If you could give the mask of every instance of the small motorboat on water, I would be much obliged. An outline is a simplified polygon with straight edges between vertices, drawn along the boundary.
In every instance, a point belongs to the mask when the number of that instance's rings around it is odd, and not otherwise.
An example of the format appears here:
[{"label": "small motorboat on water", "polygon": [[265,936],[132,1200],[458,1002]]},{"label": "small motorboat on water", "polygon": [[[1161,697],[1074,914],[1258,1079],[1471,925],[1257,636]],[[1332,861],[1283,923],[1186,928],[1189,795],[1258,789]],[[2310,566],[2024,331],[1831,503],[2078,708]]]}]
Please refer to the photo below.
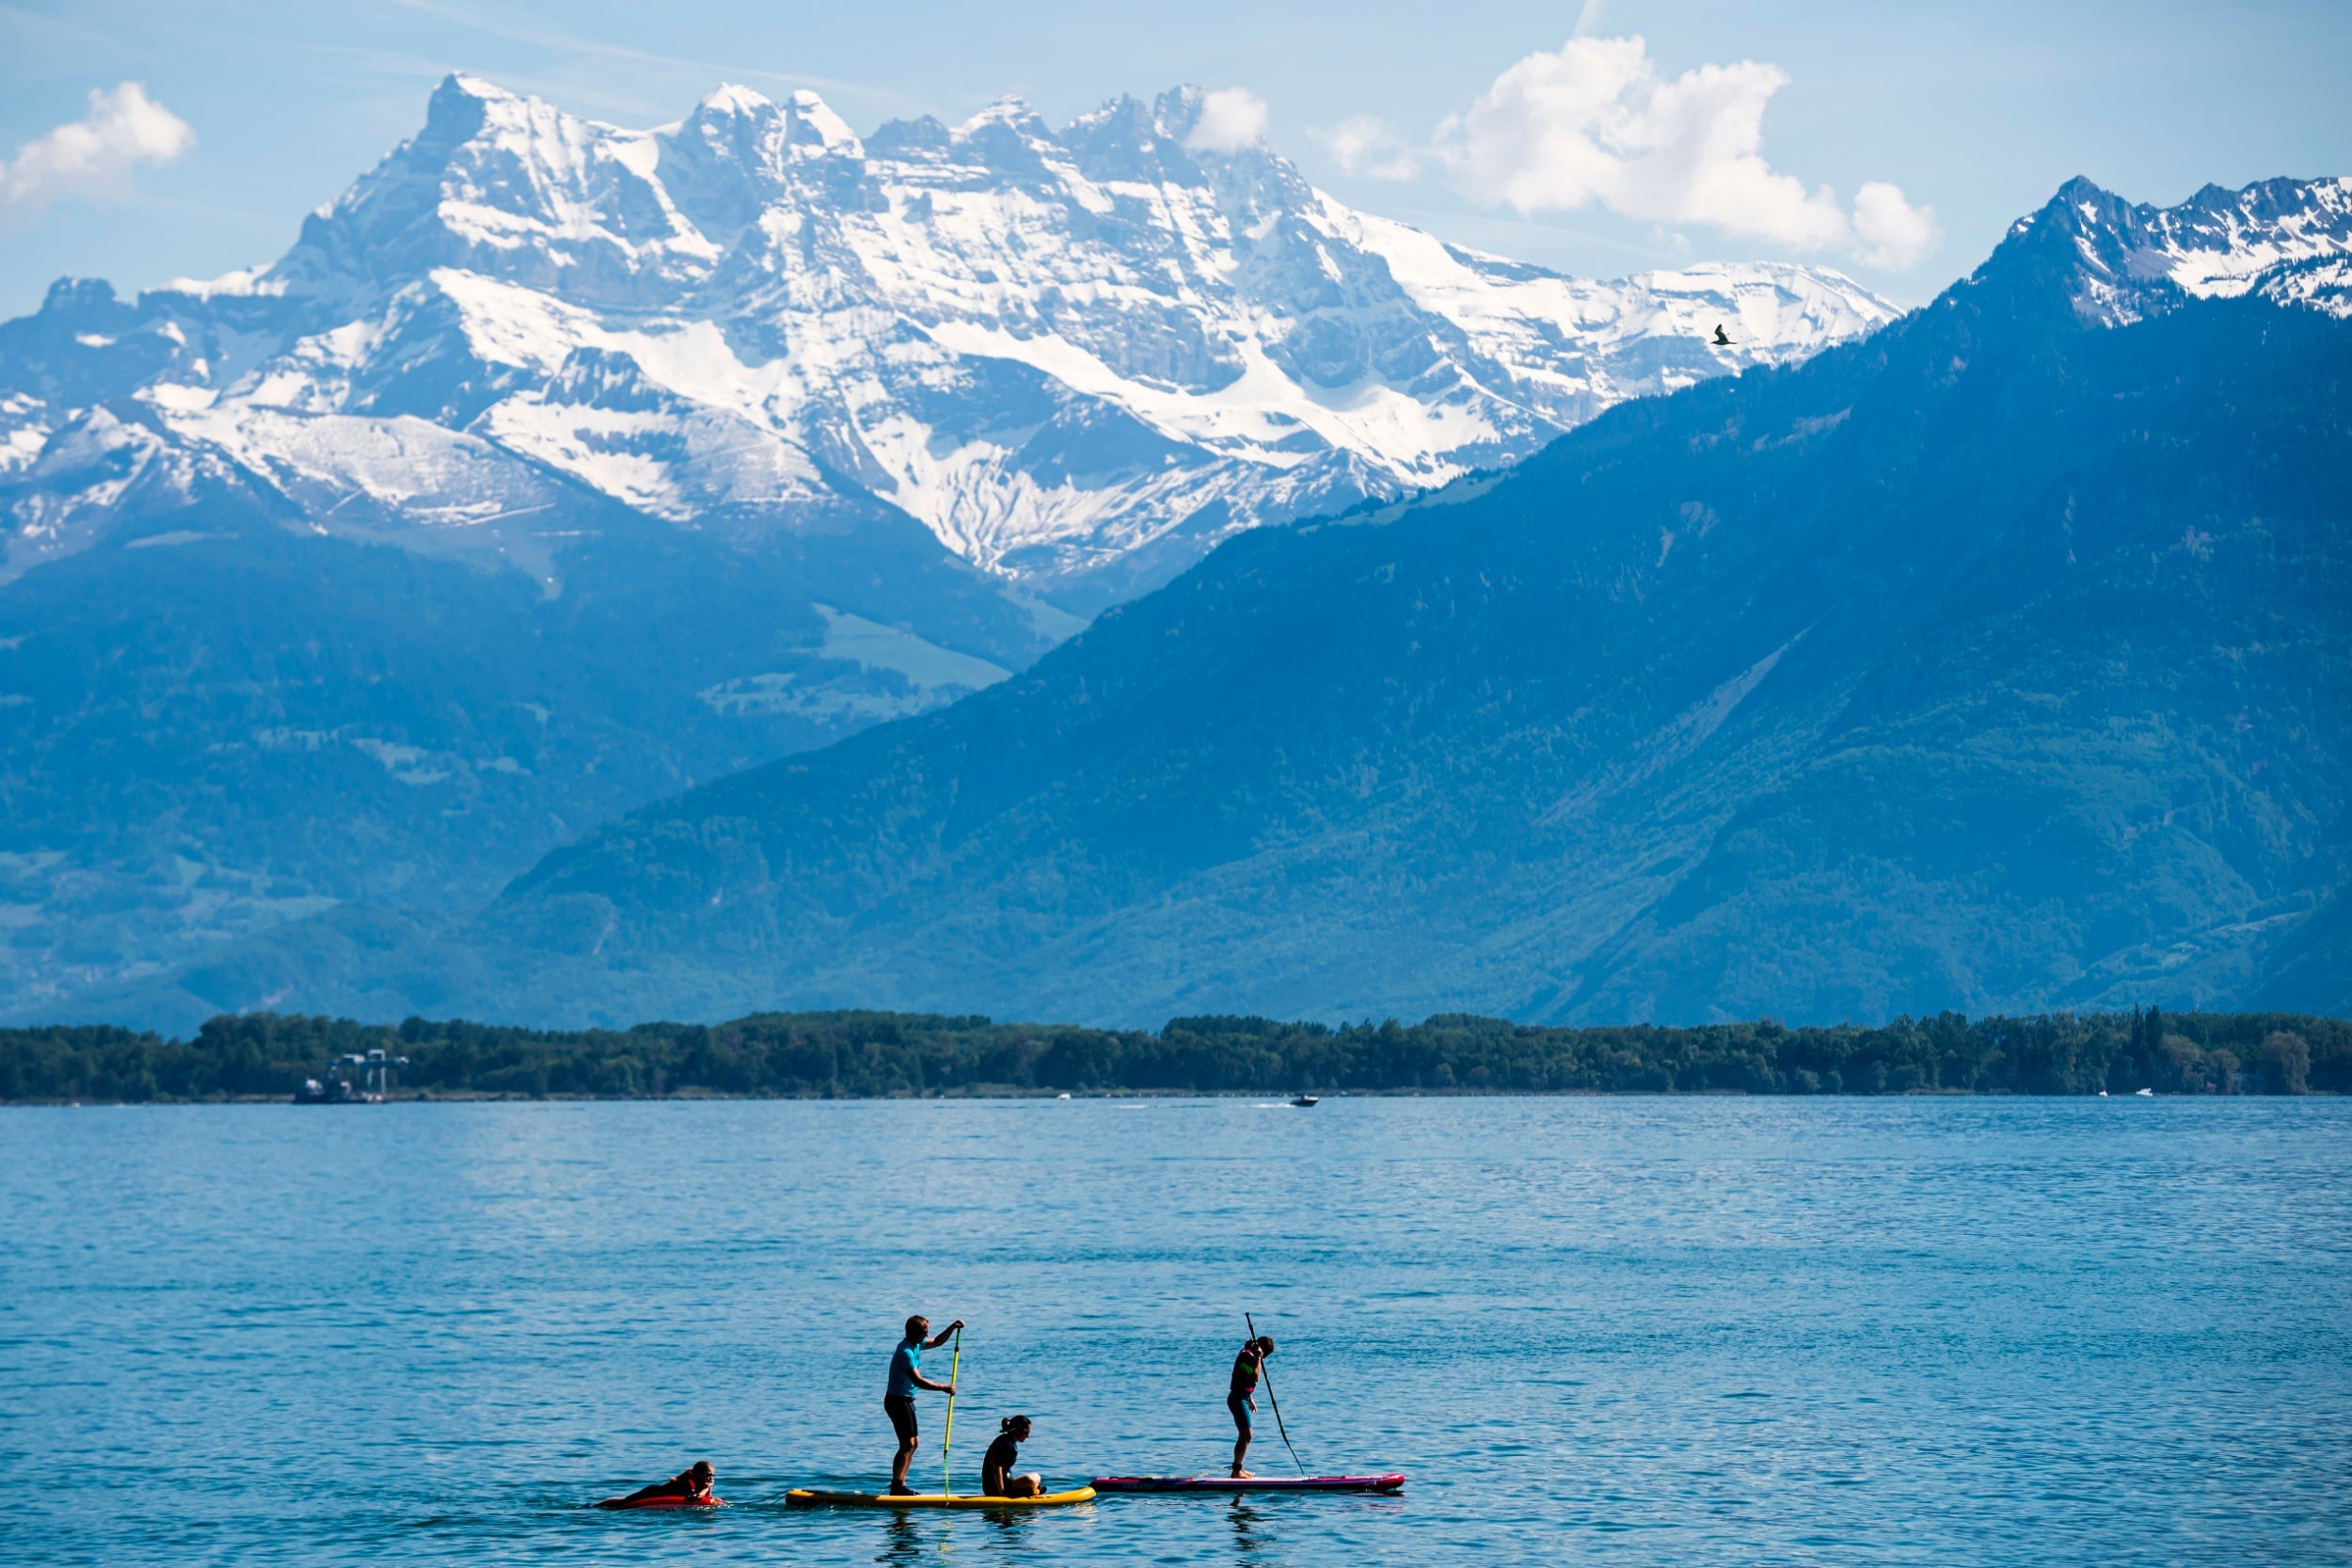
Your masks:
[{"label": "small motorboat on water", "polygon": [[1319,1097],[1306,1094],[1300,1094],[1293,1098],[1289,1102],[1293,1106],[1300,1108],[1311,1108],[1319,1103]]}]

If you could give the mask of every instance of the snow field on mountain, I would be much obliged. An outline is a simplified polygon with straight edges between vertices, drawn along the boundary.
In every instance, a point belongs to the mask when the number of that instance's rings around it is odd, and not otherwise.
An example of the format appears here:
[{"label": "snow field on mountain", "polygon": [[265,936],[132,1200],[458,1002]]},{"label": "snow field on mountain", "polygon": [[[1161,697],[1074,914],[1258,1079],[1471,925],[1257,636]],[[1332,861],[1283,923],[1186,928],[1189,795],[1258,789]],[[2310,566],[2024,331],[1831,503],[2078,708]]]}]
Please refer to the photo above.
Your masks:
[{"label": "snow field on mountain", "polygon": [[[1233,531],[1425,487],[1520,456],[1622,398],[1805,353],[1891,318],[1892,309],[1835,274],[1790,266],[1724,267],[1594,285],[1453,249],[1414,230],[1342,208],[1263,148],[1207,154],[1185,146],[1203,100],[1197,88],[1111,104],[1056,132],[1010,99],[957,126],[896,121],[862,140],[812,92],[782,101],[724,86],[671,126],[625,131],[457,75],[435,93],[422,130],[312,217],[276,266],[142,296],[148,329],[182,334],[145,386],[161,432],[319,505],[347,495],[433,528],[509,512],[517,479],[485,449],[564,475],[638,510],[684,525],[719,509],[787,509],[861,490],[917,518],[948,548],[1003,576],[1072,580],[1180,535],[1160,577]],[[8,421],[12,452],[43,426],[19,413]],[[1731,351],[1703,343],[1718,319],[1738,325]],[[438,425],[442,440],[382,420]],[[317,426],[295,415],[376,421]]]},{"label": "snow field on mountain", "polygon": [[[788,526],[793,508],[864,494],[904,511],[966,561],[1052,592],[1159,548],[1136,585],[1158,579],[1235,531],[1419,490],[1514,460],[1621,401],[1808,355],[1892,320],[1893,309],[1834,271],[1779,263],[1708,263],[1609,281],[1572,278],[1473,252],[1334,201],[1265,149],[1207,154],[1187,148],[1199,90],[1116,102],[1055,132],[1014,99],[961,123],[893,122],[862,140],[816,96],[721,87],[677,123],[640,132],[598,124],[464,76],[436,92],[422,131],[319,213],[275,267],[146,294],[123,328],[75,333],[69,355],[138,356],[156,367],[135,390],[154,417],[137,435],[18,393],[0,411],[0,471],[18,480],[16,550],[46,557],[93,541],[153,457],[205,452],[314,508],[363,497],[389,538],[403,516],[428,530],[504,516],[544,499],[546,469],[680,526],[725,509],[744,527]],[[2175,209],[2133,208],[2086,183],[2059,205],[2079,257],[2078,309],[2110,324],[2134,320],[2181,295],[2267,297],[2352,314],[2352,181],[2209,188]]]}]

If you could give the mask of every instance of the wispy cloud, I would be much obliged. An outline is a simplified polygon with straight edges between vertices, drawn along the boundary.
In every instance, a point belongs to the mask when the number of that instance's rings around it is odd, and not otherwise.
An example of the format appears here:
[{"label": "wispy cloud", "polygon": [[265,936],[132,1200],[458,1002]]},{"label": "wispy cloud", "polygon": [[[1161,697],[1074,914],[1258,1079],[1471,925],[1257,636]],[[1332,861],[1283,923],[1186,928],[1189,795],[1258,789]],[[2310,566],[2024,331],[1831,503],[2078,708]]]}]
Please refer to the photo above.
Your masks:
[{"label": "wispy cloud", "polygon": [[1850,212],[1827,186],[1812,187],[1772,167],[1762,155],[1764,108],[1789,78],[1777,66],[1755,61],[1703,65],[1668,79],[1648,57],[1644,39],[1577,37],[1556,51],[1532,54],[1506,70],[1469,109],[1441,122],[1435,140],[1436,154],[1467,194],[1528,214],[1596,208],[1662,225],[1703,225],[1802,250],[1842,252],[1894,270],[1915,265],[1933,250],[1940,237],[1931,208],[1913,205],[1898,186],[1881,182],[1863,184]]},{"label": "wispy cloud", "polygon": [[478,31],[504,40],[581,57],[653,67],[678,72],[684,80],[713,87],[723,80],[761,83],[860,96],[901,111],[919,112],[926,106],[895,88],[810,73],[778,71],[741,61],[721,63],[666,54],[607,41],[533,21],[520,24],[501,20],[480,5],[453,5],[441,0],[385,0],[394,8]]},{"label": "wispy cloud", "polygon": [[1391,181],[1410,180],[1420,172],[1421,160],[1384,121],[1372,115],[1355,115],[1330,127],[1311,132],[1344,173]]},{"label": "wispy cloud", "polygon": [[111,89],[94,89],[88,94],[89,111],[83,119],[61,125],[28,142],[0,166],[0,227],[17,230],[39,221],[57,201],[104,199],[126,194],[132,171],[139,165],[169,163],[194,145],[195,134],[187,123],[148,96],[139,82],[125,82]]}]

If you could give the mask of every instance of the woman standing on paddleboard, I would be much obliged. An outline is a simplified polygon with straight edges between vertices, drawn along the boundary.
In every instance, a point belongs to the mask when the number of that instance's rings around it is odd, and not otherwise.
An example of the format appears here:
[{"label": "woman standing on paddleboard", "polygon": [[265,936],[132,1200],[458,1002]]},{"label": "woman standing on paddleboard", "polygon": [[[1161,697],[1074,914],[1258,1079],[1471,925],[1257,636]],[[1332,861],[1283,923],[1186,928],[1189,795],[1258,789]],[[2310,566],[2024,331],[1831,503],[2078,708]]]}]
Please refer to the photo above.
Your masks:
[{"label": "woman standing on paddleboard", "polygon": [[1263,1359],[1275,1351],[1275,1341],[1270,1336],[1261,1336],[1247,1341],[1233,1362],[1227,1403],[1238,1430],[1231,1473],[1232,1479],[1252,1479],[1246,1467],[1246,1459],[1252,1436],[1251,1416],[1255,1409],[1254,1395],[1261,1378]]}]

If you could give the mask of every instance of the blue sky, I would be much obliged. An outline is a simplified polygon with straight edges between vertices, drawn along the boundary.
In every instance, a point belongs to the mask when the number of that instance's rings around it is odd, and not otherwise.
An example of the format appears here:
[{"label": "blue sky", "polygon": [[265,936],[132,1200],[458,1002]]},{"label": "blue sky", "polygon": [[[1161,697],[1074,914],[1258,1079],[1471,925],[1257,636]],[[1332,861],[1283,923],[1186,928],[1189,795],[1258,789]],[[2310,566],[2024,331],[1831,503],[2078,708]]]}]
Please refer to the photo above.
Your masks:
[{"label": "blue sky", "polygon": [[593,117],[637,126],[670,121],[723,79],[765,90],[815,87],[861,133],[894,116],[961,117],[1015,91],[1057,123],[1120,91],[1148,95],[1183,81],[1232,89],[1268,142],[1343,200],[1502,254],[1597,276],[1714,258],[1803,258],[1840,267],[1904,303],[1922,300],[1983,257],[2008,222],[2079,172],[2137,200],[2176,201],[2205,182],[2352,173],[2352,6],[2338,4],[1805,4],[1478,3],[1040,0],[996,4],[540,4],[518,0],[353,0],[299,6],[255,0],[0,0],[0,316],[23,312],[63,273],[108,277],[126,292],[176,276],[211,276],[279,254],[302,218],[417,127],[432,83],[461,68]]}]

